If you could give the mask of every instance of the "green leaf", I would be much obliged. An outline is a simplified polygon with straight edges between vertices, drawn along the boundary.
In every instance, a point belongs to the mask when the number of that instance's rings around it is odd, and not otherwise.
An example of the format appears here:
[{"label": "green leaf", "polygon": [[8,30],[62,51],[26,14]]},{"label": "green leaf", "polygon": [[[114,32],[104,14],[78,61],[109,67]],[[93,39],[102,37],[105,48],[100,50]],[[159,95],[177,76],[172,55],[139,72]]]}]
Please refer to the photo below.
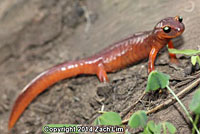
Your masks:
[{"label": "green leaf", "polygon": [[197,61],[200,66],[200,57],[198,56],[193,56],[192,55],[191,60],[192,65],[196,65]]},{"label": "green leaf", "polygon": [[197,56],[191,56],[191,62],[193,66],[196,65],[197,60]]},{"label": "green leaf", "polygon": [[147,128],[146,127],[142,133],[143,134],[154,134],[154,133],[150,131],[148,127]]},{"label": "green leaf", "polygon": [[101,124],[98,116],[94,121],[94,123],[92,124],[96,125],[100,125]]},{"label": "green leaf", "polygon": [[141,126],[143,129],[146,125],[147,121],[147,116],[145,111],[138,111],[136,112],[131,116],[129,121],[128,124],[131,128],[137,128]]},{"label": "green leaf", "polygon": [[169,133],[171,134],[175,134],[176,133],[176,129],[173,124],[169,123],[170,122],[165,122],[165,124],[167,128]]},{"label": "green leaf", "polygon": [[155,125],[154,121],[149,121],[147,124],[147,128],[152,132],[156,132],[156,123]]},{"label": "green leaf", "polygon": [[196,114],[200,114],[200,89],[196,91],[194,95],[190,104],[189,105],[190,110],[194,112]]},{"label": "green leaf", "polygon": [[100,116],[96,119],[95,118],[94,124],[97,125],[121,125],[122,123],[122,122],[121,118],[119,114],[114,112],[106,112]]},{"label": "green leaf", "polygon": [[157,126],[156,124],[156,129],[158,134],[161,134],[161,125],[160,122]]},{"label": "green leaf", "polygon": [[197,58],[196,58],[199,65],[200,67],[200,57],[198,55]]},{"label": "green leaf", "polygon": [[156,71],[153,71],[149,74],[148,79],[147,86],[145,91],[148,92],[152,90],[156,90],[160,88],[164,88],[169,84],[169,80],[170,76],[163,73],[159,72],[155,70]]},{"label": "green leaf", "polygon": [[200,53],[200,50],[195,50],[189,49],[181,50],[173,49],[169,49],[167,50],[171,53],[178,54],[190,55],[190,56],[192,55],[196,55]]},{"label": "green leaf", "polygon": [[164,122],[160,125],[162,125],[163,133],[163,134],[167,134],[167,131],[165,122]]},{"label": "green leaf", "polygon": [[149,121],[146,126],[144,130],[144,134],[161,134],[161,124],[156,125],[154,122],[155,121]]}]

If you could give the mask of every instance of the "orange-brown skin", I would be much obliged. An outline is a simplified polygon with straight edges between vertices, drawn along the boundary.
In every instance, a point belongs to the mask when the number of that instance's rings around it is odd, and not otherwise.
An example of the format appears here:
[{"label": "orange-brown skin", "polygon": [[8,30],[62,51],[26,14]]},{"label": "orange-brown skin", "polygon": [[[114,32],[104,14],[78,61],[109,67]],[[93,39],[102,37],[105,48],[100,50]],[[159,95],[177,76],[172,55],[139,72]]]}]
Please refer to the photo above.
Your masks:
[{"label": "orange-brown skin", "polygon": [[[12,128],[20,116],[33,99],[37,97],[40,93],[47,89],[48,87],[61,80],[82,74],[96,74],[101,82],[108,82],[107,72],[114,72],[125,67],[129,65],[137,62],[148,57],[149,57],[148,68],[149,74],[154,68],[154,62],[158,51],[162,48],[167,44],[169,48],[173,48],[173,43],[169,40],[182,34],[184,30],[184,25],[182,22],[182,18],[178,16],[175,17],[169,17],[162,20],[158,23],[152,31],[143,32],[141,33],[137,33],[133,35],[128,38],[118,42],[101,51],[95,55],[88,58],[85,58],[81,60],[64,63],[51,68],[46,71],[42,73],[29,83],[22,91],[16,100],[11,113],[8,125],[8,129]],[[169,53],[172,62],[178,62],[175,55]]]}]

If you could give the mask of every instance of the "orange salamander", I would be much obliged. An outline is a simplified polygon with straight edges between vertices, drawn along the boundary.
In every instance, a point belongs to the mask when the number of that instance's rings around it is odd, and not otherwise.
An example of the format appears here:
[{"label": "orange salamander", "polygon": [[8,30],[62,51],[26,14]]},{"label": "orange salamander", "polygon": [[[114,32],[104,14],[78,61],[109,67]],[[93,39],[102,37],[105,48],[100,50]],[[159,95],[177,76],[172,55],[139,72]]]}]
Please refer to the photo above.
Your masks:
[{"label": "orange salamander", "polygon": [[[148,66],[148,74],[154,69],[154,62],[156,58],[157,52],[167,44],[169,48],[174,48],[173,44],[171,39],[176,37],[182,34],[185,28],[182,22],[183,18],[179,16],[175,17],[170,17],[163,19],[157,23],[153,30],[134,34],[133,35],[110,46],[104,49],[98,53],[90,57],[75,61],[67,62],[53,67],[45,71],[40,74],[27,85],[24,88],[16,100],[9,118],[8,127],[9,131],[14,126],[16,122],[24,111],[34,98],[35,98],[42,92],[55,83],[61,80],[79,75],[80,74],[89,74],[93,75],[96,74],[100,82],[108,82],[107,72],[114,72],[136,62],[149,57]],[[177,63],[178,61],[175,54],[169,53],[170,58],[171,62]]]}]

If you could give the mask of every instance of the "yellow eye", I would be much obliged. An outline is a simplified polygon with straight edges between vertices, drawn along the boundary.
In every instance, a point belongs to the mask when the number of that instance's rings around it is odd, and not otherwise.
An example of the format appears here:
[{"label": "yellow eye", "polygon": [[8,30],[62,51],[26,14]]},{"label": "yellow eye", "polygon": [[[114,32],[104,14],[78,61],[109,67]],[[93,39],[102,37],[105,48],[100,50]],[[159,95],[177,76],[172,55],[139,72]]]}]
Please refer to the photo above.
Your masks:
[{"label": "yellow eye", "polygon": [[171,27],[167,26],[166,25],[163,29],[163,30],[165,33],[169,33],[171,31]]}]

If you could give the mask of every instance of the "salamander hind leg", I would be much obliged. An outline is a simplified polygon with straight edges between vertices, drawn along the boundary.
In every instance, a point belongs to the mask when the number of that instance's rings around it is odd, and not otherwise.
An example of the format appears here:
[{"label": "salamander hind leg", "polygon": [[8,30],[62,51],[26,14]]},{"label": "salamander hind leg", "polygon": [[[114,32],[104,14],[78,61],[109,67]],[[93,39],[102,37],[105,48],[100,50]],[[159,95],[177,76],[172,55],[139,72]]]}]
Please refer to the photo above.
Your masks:
[{"label": "salamander hind leg", "polygon": [[98,64],[97,70],[97,74],[96,72],[98,78],[100,81],[101,82],[109,82],[109,80],[107,76],[107,74],[104,68],[103,64],[99,63],[101,64]]}]

